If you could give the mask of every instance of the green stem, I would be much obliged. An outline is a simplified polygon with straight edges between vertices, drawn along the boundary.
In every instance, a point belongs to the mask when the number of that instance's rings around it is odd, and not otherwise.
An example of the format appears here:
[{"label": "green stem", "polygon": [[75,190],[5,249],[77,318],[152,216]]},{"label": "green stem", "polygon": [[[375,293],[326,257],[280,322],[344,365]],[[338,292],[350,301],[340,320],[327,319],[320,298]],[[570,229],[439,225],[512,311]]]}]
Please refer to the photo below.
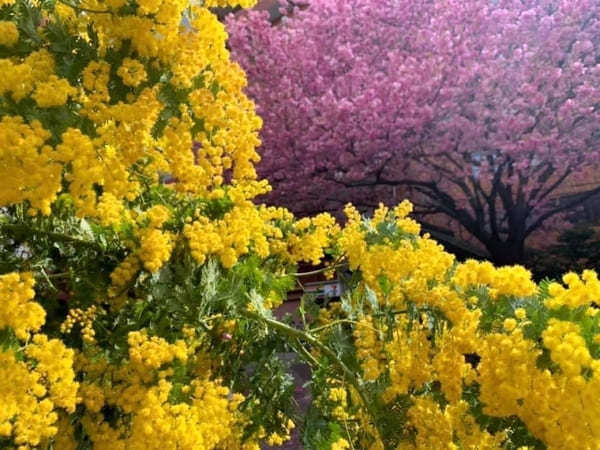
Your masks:
[{"label": "green stem", "polygon": [[55,292],[58,292],[58,290],[54,285],[50,279],[49,275],[47,273],[44,268],[41,268],[41,272],[43,276],[46,280],[51,289]]},{"label": "green stem", "polygon": [[284,276],[287,276],[302,277],[309,276],[325,272],[334,270],[341,267],[346,267],[348,263],[339,263],[341,264],[337,264],[312,271],[307,272],[293,273],[289,273]]},{"label": "green stem", "polygon": [[321,326],[313,328],[310,329],[311,332],[319,332],[332,327],[339,324],[346,323],[357,325],[361,324],[360,323],[356,321],[349,319],[339,319]]},{"label": "green stem", "polygon": [[296,344],[298,345],[292,345],[292,347],[298,351],[306,360],[309,364],[318,369],[321,365],[311,353],[303,346],[302,342],[298,339],[296,339]]},{"label": "green stem", "polygon": [[[378,317],[385,316],[389,314],[395,315],[408,314],[412,311],[406,310],[389,310],[391,311],[375,312],[371,314],[374,317]],[[417,308],[418,313],[419,312],[433,312],[433,310],[426,306],[425,307]]]},{"label": "green stem", "polygon": [[334,270],[341,267],[345,267],[349,264],[347,262],[341,263],[345,256],[345,254],[340,254],[331,265],[323,268],[312,271],[307,272],[293,273],[286,274],[283,276],[289,276],[300,277],[313,275],[329,271]]},{"label": "green stem", "polygon": [[64,278],[69,276],[72,274],[69,272],[63,272],[59,273],[54,273],[45,275],[50,279],[55,278]]},{"label": "green stem", "polygon": [[364,383],[355,373],[351,371],[341,359],[336,355],[334,351],[313,336],[301,330],[292,327],[282,322],[265,317],[253,311],[243,311],[242,314],[250,319],[262,322],[269,327],[279,332],[292,338],[304,341],[318,349],[332,361],[342,372],[347,381],[351,384],[358,393],[364,406],[371,417],[379,440],[385,447],[385,444],[382,438],[383,435],[379,427],[376,415],[364,389]]}]

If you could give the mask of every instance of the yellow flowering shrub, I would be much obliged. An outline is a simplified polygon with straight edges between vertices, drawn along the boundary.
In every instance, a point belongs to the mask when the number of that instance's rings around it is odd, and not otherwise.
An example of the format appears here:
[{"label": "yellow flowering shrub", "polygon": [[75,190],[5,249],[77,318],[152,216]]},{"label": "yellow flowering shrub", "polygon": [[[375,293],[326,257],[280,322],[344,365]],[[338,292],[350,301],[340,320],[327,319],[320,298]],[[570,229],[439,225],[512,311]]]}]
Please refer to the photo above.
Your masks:
[{"label": "yellow flowering shrub", "polygon": [[[240,257],[256,252],[264,258],[273,253],[283,261],[292,261],[283,231],[274,223],[277,219],[255,208],[251,200],[270,188],[256,177],[258,132],[261,122],[242,90],[246,82],[242,70],[229,60],[224,27],[209,9],[217,4],[179,0],[43,1],[1,1],[0,6],[0,69],[3,75],[0,85],[0,228],[0,337],[3,380],[0,446],[72,448],[124,448],[256,449],[258,438],[289,435],[289,412],[264,418],[263,432],[253,429],[261,395],[242,408],[243,379],[222,362],[213,343],[222,324],[206,318],[224,305],[210,304],[197,287],[184,287],[202,267],[180,257],[206,237],[197,230],[204,217],[216,225],[216,238],[204,258],[219,257],[224,267],[233,267]],[[261,290],[281,299],[290,280],[264,282]],[[159,293],[180,296],[183,289],[197,303],[191,310]],[[39,302],[34,301],[34,278],[37,282]],[[241,2],[220,2],[218,6],[235,6]],[[73,369],[74,351],[80,363]],[[151,282],[154,293],[141,285]],[[49,337],[38,333],[44,325]],[[78,393],[75,375],[82,380]],[[277,360],[274,348],[269,360]]]},{"label": "yellow flowering shrub", "polygon": [[[352,386],[367,392],[350,397],[342,419],[335,404],[329,407],[329,417],[340,425],[331,435],[348,428],[359,448],[556,448],[593,448],[599,444],[600,423],[590,411],[600,411],[596,396],[600,350],[597,337],[599,324],[594,299],[600,298],[596,274],[588,270],[580,277],[572,273],[565,276],[566,289],[557,283],[534,284],[527,269],[518,266],[497,268],[486,262],[469,261],[459,263],[426,236],[417,236],[409,223],[409,233],[399,222],[407,208],[405,204],[394,211],[381,207],[371,220],[361,220],[353,208],[347,207],[348,223],[339,235],[337,253],[346,256],[349,267],[361,273],[342,300],[341,307],[330,307],[327,314],[319,314],[316,329],[320,340],[337,346],[338,334],[347,329],[354,345],[351,353],[343,354],[344,361],[354,358],[360,365],[360,376]],[[364,417],[375,416],[372,422]]]},{"label": "yellow flowering shrub", "polygon": [[[260,119],[255,115],[252,104],[241,91],[245,81],[241,70],[228,59],[223,25],[202,5],[187,10],[188,2],[180,0],[136,3],[92,1],[78,7],[77,3],[45,2],[38,9],[32,5],[12,7],[30,9],[40,22],[36,30],[38,41],[54,39],[61,26],[68,39],[66,45],[51,47],[51,51],[33,46],[30,55],[0,59],[1,68],[10,75],[1,82],[0,93],[17,104],[4,111],[0,132],[9,135],[31,135],[34,143],[15,139],[14,148],[8,149],[3,168],[8,173],[18,170],[19,183],[2,183],[2,204],[14,204],[27,200],[33,213],[50,214],[49,205],[63,189],[73,196],[78,216],[94,216],[101,194],[112,194],[117,201],[132,201],[141,194],[140,183],[159,184],[158,170],[169,173],[177,179],[176,190],[182,194],[207,194],[220,186],[226,173],[231,172],[232,179],[243,184],[256,178],[252,162],[259,160],[255,149]],[[1,34],[8,44],[17,37],[20,17],[17,13],[12,21],[3,21]],[[78,23],[78,30],[74,35],[61,13],[69,9],[73,20]],[[51,166],[54,170],[52,177],[42,177],[35,166]],[[18,122],[25,115],[39,118],[34,127]],[[42,111],[54,107],[54,115],[63,118],[58,122]],[[190,25],[187,29],[179,27],[184,13]],[[195,141],[200,145],[195,155],[190,151]],[[78,58],[67,57],[71,45]],[[39,190],[40,182],[48,185]]]},{"label": "yellow flowering shrub", "polygon": [[78,384],[75,380],[75,373],[73,369],[74,351],[70,349],[59,339],[50,339],[44,334],[37,332],[44,323],[45,311],[38,303],[32,301],[34,294],[33,288],[34,282],[31,273],[10,273],[0,276],[0,298],[3,316],[0,322],[0,332],[9,337],[12,332],[16,340],[4,340],[0,355],[0,442],[8,440],[23,449],[46,446],[57,433],[57,423],[60,415],[74,412],[78,399]]},{"label": "yellow flowering shrub", "polygon": [[[80,389],[85,412],[80,422],[94,443],[94,448],[106,449],[113,448],[157,448],[207,449],[231,447],[235,441],[240,445],[238,428],[244,425],[245,417],[237,408],[244,399],[241,394],[232,394],[229,389],[207,378],[211,374],[202,353],[197,354],[192,335],[171,344],[161,338],[136,331],[128,334],[128,358],[120,364],[113,364],[90,351],[91,358],[81,355],[78,366],[86,378]],[[123,412],[116,420],[108,421],[103,411],[113,408]],[[194,372],[193,378],[181,371]]]},{"label": "yellow flowering shrub", "polygon": [[[0,387],[0,447],[24,449],[193,449],[258,450],[261,444],[281,445],[300,427],[306,448],[383,450],[425,448],[487,449],[500,448],[599,449],[600,445],[600,283],[595,272],[569,273],[561,281],[536,284],[523,266],[499,267],[480,261],[459,262],[409,218],[413,205],[405,201],[394,207],[379,206],[370,220],[349,204],[343,226],[327,213],[298,219],[285,209],[259,204],[259,197],[271,189],[255,172],[261,122],[245,93],[244,71],[229,59],[225,31],[211,7],[251,6],[251,0],[43,0],[0,0]],[[310,292],[303,296],[297,316],[301,326],[274,317],[272,310],[295,288],[304,289],[304,276],[337,271],[343,293],[339,301],[318,303]],[[280,355],[292,352],[312,369],[312,405],[301,423],[294,408],[293,361]],[[324,267],[298,274],[298,263]]]}]

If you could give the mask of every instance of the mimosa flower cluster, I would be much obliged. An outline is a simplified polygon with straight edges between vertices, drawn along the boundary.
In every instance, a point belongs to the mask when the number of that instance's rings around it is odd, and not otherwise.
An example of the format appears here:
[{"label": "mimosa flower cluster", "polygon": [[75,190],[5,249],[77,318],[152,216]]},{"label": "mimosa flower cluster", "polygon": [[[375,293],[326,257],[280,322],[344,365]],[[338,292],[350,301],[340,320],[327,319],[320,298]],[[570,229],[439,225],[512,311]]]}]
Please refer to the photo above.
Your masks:
[{"label": "mimosa flower cluster", "polygon": [[0,329],[5,333],[13,333],[17,340],[7,346],[5,342],[0,352],[0,439],[11,441],[22,450],[47,446],[56,434],[59,416],[74,412],[78,399],[78,385],[73,368],[74,351],[66,347],[62,340],[50,339],[44,334],[37,332],[44,323],[45,315],[44,309],[38,304],[32,301],[34,293],[32,273],[10,273],[5,275],[0,275],[0,299],[2,306],[3,319],[0,323]]},{"label": "mimosa flower cluster", "polygon": [[[203,352],[196,354],[197,344],[192,333],[187,340],[182,339],[172,344],[156,336],[151,337],[143,331],[128,333],[128,359],[121,364],[115,365],[98,355],[80,355],[77,368],[86,375],[80,391],[85,410],[81,423],[94,442],[94,448],[104,449],[155,448],[209,449],[220,448],[234,449],[239,448],[253,449],[257,446],[250,441],[243,443],[239,440],[242,433],[241,428],[246,420],[238,408],[244,397],[209,379],[210,367],[206,365]],[[108,408],[122,410],[122,415],[115,420],[108,421],[102,411]],[[193,373],[194,377],[190,378],[188,373]]]},{"label": "mimosa flower cluster", "polygon": [[[0,25],[1,45],[9,49],[0,60],[0,68],[6,75],[0,82],[2,113],[0,127],[2,168],[0,173],[5,181],[0,190],[1,204],[28,202],[31,214],[50,214],[50,206],[60,192],[72,194],[79,216],[115,221],[108,208],[100,206],[110,198],[113,205],[125,207],[142,193],[140,186],[159,183],[158,172],[169,173],[177,180],[174,188],[182,194],[208,194],[220,188],[226,175],[242,184],[257,178],[252,164],[259,159],[255,149],[259,141],[257,135],[261,122],[254,112],[253,105],[242,92],[245,81],[242,70],[228,59],[224,27],[202,2],[188,10],[188,2],[183,0],[146,2],[93,0],[84,2],[40,2],[38,6],[26,1],[11,2],[2,8]],[[19,33],[26,25],[27,16],[37,20],[33,31]],[[66,39],[63,46],[42,44],[60,36]],[[190,25],[181,27],[183,14]],[[195,142],[199,145],[195,154],[190,151]],[[74,49],[75,61],[68,54]]]}]

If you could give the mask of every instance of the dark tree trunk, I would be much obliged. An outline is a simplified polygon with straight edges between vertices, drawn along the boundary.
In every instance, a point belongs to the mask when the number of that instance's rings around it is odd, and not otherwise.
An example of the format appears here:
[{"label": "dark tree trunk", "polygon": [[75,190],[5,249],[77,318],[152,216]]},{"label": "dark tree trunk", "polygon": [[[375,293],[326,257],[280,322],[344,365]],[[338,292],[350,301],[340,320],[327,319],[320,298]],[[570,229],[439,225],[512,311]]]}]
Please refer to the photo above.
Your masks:
[{"label": "dark tree trunk", "polygon": [[523,264],[524,260],[525,252],[524,238],[519,240],[504,241],[493,241],[486,243],[486,247],[489,253],[492,262],[497,265],[506,265]]}]

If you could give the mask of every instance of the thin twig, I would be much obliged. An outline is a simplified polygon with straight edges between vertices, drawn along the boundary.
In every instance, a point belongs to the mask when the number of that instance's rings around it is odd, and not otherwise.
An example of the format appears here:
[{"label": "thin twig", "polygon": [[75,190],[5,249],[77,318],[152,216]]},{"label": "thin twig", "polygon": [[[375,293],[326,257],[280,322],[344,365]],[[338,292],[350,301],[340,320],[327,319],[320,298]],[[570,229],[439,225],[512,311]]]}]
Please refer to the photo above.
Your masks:
[{"label": "thin twig", "polygon": [[345,254],[341,254],[335,259],[331,265],[317,270],[306,272],[294,273],[290,273],[282,275],[282,277],[287,276],[301,277],[306,276],[317,274],[331,270],[333,270],[339,267],[344,267],[348,265],[348,263],[340,263],[345,256]]},{"label": "thin twig", "polygon": [[349,319],[339,319],[334,321],[318,327],[313,328],[308,331],[313,332],[318,332],[323,331],[323,330],[334,326],[338,324],[344,323],[348,323],[360,326],[365,326],[365,325],[353,320]]},{"label": "thin twig", "polygon": [[58,292],[58,290],[54,284],[53,284],[44,268],[42,267],[40,271],[46,280],[49,286],[54,292]]},{"label": "thin twig", "polygon": [[304,347],[299,339],[296,339],[297,347],[295,346],[298,350],[306,359],[309,363],[315,367],[321,367],[321,365],[311,353],[305,348]]},{"label": "thin twig", "polygon": [[303,277],[317,274],[329,271],[334,270],[341,267],[347,267],[348,263],[340,263],[342,264],[338,264],[326,267],[316,270],[307,272],[291,273],[286,274],[285,276]]},{"label": "thin twig", "polygon": [[47,278],[51,278],[49,279],[56,278],[64,278],[71,275],[71,273],[69,272],[60,272],[62,273],[57,273],[47,274]]}]

